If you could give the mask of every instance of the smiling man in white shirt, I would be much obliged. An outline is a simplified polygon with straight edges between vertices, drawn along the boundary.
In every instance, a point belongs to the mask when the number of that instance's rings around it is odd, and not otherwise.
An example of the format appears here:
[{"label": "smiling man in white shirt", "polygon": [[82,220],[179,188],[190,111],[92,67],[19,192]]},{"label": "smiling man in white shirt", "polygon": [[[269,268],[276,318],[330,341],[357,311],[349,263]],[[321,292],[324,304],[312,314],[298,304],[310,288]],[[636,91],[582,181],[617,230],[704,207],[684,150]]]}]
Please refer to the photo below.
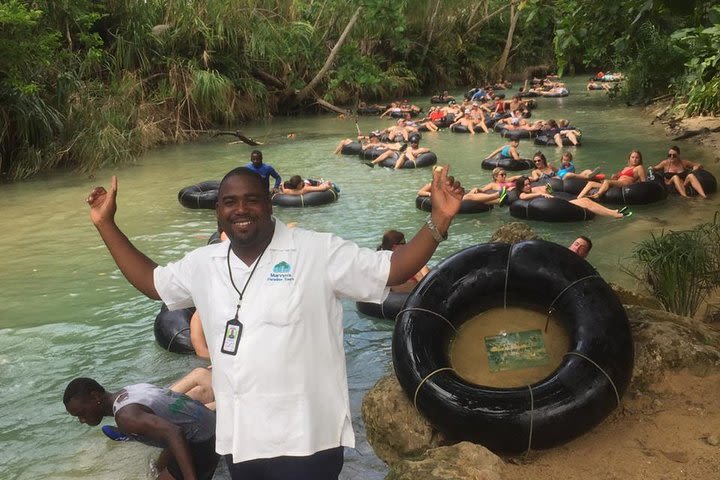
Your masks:
[{"label": "smiling man in white shirt", "polygon": [[171,310],[194,305],[200,313],[213,365],[213,385],[217,406],[216,451],[225,456],[232,478],[336,480],[343,465],[343,446],[354,447],[344,356],[341,298],[382,303],[388,286],[401,283],[427,263],[440,241],[445,239],[451,221],[459,209],[463,191],[444,166],[433,169],[432,193],[433,209],[422,228],[404,249],[376,252],[327,233],[288,228],[272,216],[271,200],[261,178],[246,167],[234,169],[221,181],[216,209],[220,229],[228,234],[229,241],[196,249],[177,262],[161,267],[135,248],[115,223],[117,180],[114,176],[110,192],[99,186],[88,196],[92,220],[125,278],[148,297],[163,300]]}]

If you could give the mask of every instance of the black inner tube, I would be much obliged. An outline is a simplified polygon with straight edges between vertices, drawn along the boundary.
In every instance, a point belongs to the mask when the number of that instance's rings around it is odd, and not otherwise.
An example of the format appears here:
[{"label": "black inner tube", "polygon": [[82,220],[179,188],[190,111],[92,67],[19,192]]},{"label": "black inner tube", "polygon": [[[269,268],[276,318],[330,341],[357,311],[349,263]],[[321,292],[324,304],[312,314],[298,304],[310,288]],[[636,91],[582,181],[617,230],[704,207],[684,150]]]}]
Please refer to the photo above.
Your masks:
[{"label": "black inner tube", "polygon": [[[625,311],[612,290],[589,264],[564,246],[542,241],[526,241],[514,245],[496,244],[478,245],[459,252],[438,265],[410,295],[396,322],[393,338],[393,359],[396,375],[405,392],[416,407],[436,428],[453,440],[469,440],[500,452],[519,452],[558,445],[585,433],[603,420],[617,406],[631,379],[634,354],[630,329]],[[497,303],[499,297],[504,304],[530,303],[545,309],[552,309],[563,323],[570,338],[570,349],[557,369],[544,379],[525,387],[500,388],[471,384],[455,374],[450,364],[447,345],[457,328],[471,316]]]}]

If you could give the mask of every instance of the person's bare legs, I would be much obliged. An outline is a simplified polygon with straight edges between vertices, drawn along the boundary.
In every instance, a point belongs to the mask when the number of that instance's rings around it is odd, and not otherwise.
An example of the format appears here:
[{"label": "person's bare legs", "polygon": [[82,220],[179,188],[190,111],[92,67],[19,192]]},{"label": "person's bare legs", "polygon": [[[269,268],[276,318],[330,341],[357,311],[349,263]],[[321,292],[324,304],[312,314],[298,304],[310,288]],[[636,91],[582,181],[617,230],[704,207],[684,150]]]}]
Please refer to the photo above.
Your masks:
[{"label": "person's bare legs", "polygon": [[573,131],[567,131],[565,134],[565,136],[569,139],[571,143],[575,146],[578,144],[578,139],[576,135]]},{"label": "person's bare legs", "polygon": [[336,154],[340,154],[342,150],[342,148],[352,142],[352,140],[350,139],[345,139],[341,141],[340,141],[336,148],[334,152]]},{"label": "person's bare legs", "polygon": [[674,186],[676,190],[681,196],[686,197],[688,196],[686,191],[684,182],[683,181],[678,175],[674,175],[670,180],[670,181]]},{"label": "person's bare legs", "polygon": [[463,197],[463,200],[468,200],[491,204],[492,203],[499,203],[499,192],[489,193],[485,193],[477,191],[471,191],[470,193],[466,193]]},{"label": "person's bare legs", "polygon": [[596,214],[596,215],[612,217],[613,218],[623,218],[624,215],[617,210],[607,208],[599,204],[588,198],[577,198],[569,201],[569,202],[579,206],[588,210]]},{"label": "person's bare legs", "polygon": [[705,199],[707,198],[706,194],[698,178],[692,173],[688,174],[683,183],[684,186],[687,186],[689,184],[697,191],[698,195]]},{"label": "person's bare legs", "polygon": [[211,403],[214,404],[214,394],[212,388],[212,377],[211,370],[207,368],[203,368],[199,367],[194,369],[175,383],[170,386],[170,390],[178,393],[182,393],[195,400],[207,405]]},{"label": "person's bare legs", "polygon": [[473,121],[472,120],[468,120],[465,124],[468,129],[470,134],[475,135],[475,125]]},{"label": "person's bare legs", "polygon": [[582,178],[588,180],[595,176],[596,172],[597,174],[597,169],[593,170],[586,169],[579,173],[572,172],[568,172],[563,176],[563,180],[567,178]]},{"label": "person's bare legs", "polygon": [[374,165],[378,164],[382,162],[386,159],[389,158],[395,154],[396,152],[392,150],[387,150],[371,162]]},{"label": "person's bare legs", "polygon": [[592,181],[588,181],[587,183],[581,191],[577,196],[578,199],[586,197],[590,190],[594,188],[600,188],[602,184],[597,182]]}]

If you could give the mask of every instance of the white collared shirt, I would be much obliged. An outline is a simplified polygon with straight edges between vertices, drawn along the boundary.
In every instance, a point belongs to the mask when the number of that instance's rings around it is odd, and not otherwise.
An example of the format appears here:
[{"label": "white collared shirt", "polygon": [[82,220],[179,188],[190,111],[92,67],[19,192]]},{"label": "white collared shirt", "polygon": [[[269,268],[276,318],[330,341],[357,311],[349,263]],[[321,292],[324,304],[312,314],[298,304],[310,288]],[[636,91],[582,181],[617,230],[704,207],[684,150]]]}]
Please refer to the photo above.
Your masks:
[{"label": "white collared shirt", "polygon": [[[231,284],[227,264],[229,241],[199,248],[177,262],[154,270],[155,287],[163,300],[171,310],[195,305],[199,311],[213,366],[212,382],[217,406],[216,450],[220,454],[232,454],[234,463],[259,458],[283,456],[303,456],[341,445],[355,447],[349,404],[344,348],[341,298],[352,298],[359,301],[382,302],[387,294],[386,283],[389,275],[391,251],[375,252],[330,234],[313,232],[297,228],[291,230],[276,219],[274,236],[245,290],[239,316],[243,327],[236,356],[220,352],[227,322],[234,317],[239,296]],[[247,266],[230,251],[230,264],[235,285],[241,292],[254,265]]]}]

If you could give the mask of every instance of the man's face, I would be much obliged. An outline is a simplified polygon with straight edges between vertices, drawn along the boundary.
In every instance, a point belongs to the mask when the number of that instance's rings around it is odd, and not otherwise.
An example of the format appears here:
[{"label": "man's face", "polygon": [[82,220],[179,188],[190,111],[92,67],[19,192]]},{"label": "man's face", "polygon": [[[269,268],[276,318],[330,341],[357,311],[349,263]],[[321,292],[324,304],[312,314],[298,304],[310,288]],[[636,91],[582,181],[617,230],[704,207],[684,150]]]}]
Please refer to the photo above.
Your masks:
[{"label": "man's face", "polygon": [[262,155],[260,154],[252,154],[251,157],[251,163],[256,167],[258,167],[262,165],[263,161]]},{"label": "man's face", "polygon": [[589,247],[588,242],[581,238],[576,238],[569,247],[569,249],[581,257],[586,258],[589,253]]},{"label": "man's face", "polygon": [[268,193],[261,182],[246,175],[237,175],[227,178],[219,190],[216,210],[219,228],[226,233],[234,245],[241,246],[252,246],[265,241],[272,235],[273,225],[271,217],[272,207]]},{"label": "man's face", "polygon": [[95,426],[99,425],[103,417],[98,400],[89,395],[76,395],[67,403],[66,408],[67,412],[71,415],[77,417],[80,422],[91,426]]}]

